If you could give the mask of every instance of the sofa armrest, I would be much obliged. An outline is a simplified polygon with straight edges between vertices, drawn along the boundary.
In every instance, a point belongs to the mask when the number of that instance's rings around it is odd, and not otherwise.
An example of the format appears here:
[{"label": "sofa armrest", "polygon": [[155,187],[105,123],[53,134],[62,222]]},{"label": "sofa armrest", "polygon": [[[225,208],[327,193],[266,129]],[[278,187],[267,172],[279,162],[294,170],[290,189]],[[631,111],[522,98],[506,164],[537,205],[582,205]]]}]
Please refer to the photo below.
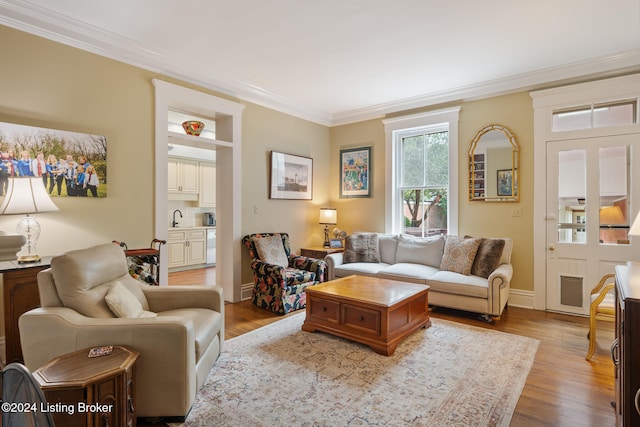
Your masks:
[{"label": "sofa armrest", "polygon": [[174,286],[170,287],[166,286],[151,286],[140,283],[140,287],[145,295],[149,304],[150,311],[159,312],[183,308],[206,308],[224,314],[224,300],[222,288],[217,286]]},{"label": "sofa armrest", "polygon": [[510,283],[513,273],[513,268],[511,264],[501,264],[488,276],[488,282],[490,287],[495,286],[499,288],[509,287]]},{"label": "sofa armrest", "polygon": [[333,253],[329,254],[325,257],[325,261],[327,265],[327,280],[335,280],[335,268],[343,264],[343,253]]}]

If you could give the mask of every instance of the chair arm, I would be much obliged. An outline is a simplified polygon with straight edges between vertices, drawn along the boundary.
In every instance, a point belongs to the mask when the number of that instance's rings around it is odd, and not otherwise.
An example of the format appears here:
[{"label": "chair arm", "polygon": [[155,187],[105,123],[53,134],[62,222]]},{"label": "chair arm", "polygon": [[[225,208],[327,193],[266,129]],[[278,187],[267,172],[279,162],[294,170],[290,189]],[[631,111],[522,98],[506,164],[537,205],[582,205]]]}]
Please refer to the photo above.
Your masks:
[{"label": "chair arm", "polygon": [[[509,287],[510,283],[513,273],[513,268],[511,264],[500,264],[488,277],[489,288],[489,292],[495,291],[499,291],[500,288]],[[496,289],[492,288],[496,287]]]},{"label": "chair arm", "polygon": [[316,281],[321,282],[326,281],[327,275],[327,265],[325,261],[320,259],[307,257],[299,255],[291,255],[289,258],[289,266],[300,270],[304,270],[316,273]]},{"label": "chair arm", "polygon": [[154,312],[159,312],[183,308],[203,308],[210,309],[223,314],[224,312],[224,307],[223,288],[216,286],[151,286],[140,283],[140,287],[145,295],[149,304],[150,310]]},{"label": "chair arm", "polygon": [[333,253],[329,254],[325,257],[325,261],[327,265],[327,272],[328,280],[335,280],[335,268],[343,264],[343,253]]},{"label": "chair arm", "polygon": [[179,370],[184,376],[187,365],[195,363],[195,337],[192,321],[178,316],[162,316],[151,318],[92,318],[84,316],[72,309],[64,307],[43,307],[30,310],[19,317],[19,324],[21,343],[25,364],[32,371],[58,356],[86,348],[104,345],[125,345],[139,352],[144,356],[162,359],[173,369]]},{"label": "chair arm", "polygon": [[602,277],[597,285],[591,290],[590,295],[593,295],[599,292],[600,290],[604,285],[608,279],[615,278],[615,274],[607,274]]}]

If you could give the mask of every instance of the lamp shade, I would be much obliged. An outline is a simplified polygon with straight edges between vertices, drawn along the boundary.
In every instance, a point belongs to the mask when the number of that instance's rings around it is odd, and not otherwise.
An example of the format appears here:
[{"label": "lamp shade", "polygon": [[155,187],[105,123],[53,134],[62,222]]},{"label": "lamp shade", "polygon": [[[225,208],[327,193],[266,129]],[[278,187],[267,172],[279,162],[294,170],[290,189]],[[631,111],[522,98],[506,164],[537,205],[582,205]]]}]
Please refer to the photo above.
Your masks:
[{"label": "lamp shade", "polygon": [[16,178],[9,178],[8,183],[7,192],[3,203],[0,207],[0,214],[28,214],[40,212],[54,211],[58,210],[57,206],[51,200],[45,188],[41,177],[18,177]]},{"label": "lamp shade", "polygon": [[628,233],[629,235],[640,236],[640,212],[639,212],[632,225]]},{"label": "lamp shade", "polygon": [[337,224],[337,212],[335,208],[321,208],[320,210],[319,219],[319,223],[322,224],[326,224],[333,225]]},{"label": "lamp shade", "polygon": [[608,206],[600,209],[599,216],[601,226],[602,225],[617,225],[625,223],[625,218],[620,207],[618,206]]}]

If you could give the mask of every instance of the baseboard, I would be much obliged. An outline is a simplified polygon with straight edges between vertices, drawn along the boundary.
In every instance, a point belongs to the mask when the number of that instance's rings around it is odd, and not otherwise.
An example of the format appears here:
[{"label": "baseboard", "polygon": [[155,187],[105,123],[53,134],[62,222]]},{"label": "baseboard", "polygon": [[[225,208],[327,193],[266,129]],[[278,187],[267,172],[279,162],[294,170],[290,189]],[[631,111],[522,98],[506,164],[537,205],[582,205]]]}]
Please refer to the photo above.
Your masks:
[{"label": "baseboard", "polygon": [[252,283],[241,284],[241,301],[247,300],[252,298],[254,284]]},{"label": "baseboard", "polygon": [[515,289],[511,288],[510,291],[508,305],[511,306],[530,309],[534,309],[534,292],[530,291]]}]

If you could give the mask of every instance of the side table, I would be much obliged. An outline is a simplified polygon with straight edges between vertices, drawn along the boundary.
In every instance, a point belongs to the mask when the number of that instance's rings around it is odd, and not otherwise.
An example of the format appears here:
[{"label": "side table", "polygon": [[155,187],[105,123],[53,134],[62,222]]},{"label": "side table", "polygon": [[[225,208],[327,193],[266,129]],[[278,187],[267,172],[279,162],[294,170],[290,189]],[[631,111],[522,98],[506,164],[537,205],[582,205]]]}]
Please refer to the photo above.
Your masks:
[{"label": "side table", "polygon": [[18,319],[23,313],[40,306],[37,282],[37,274],[50,266],[51,257],[44,257],[39,262],[20,264],[16,261],[0,261],[0,274],[2,275],[4,320],[6,356],[5,360],[7,364],[15,362],[23,363],[23,358],[18,327]]},{"label": "side table", "polygon": [[337,248],[315,247],[311,247],[309,248],[301,248],[301,255],[307,257],[319,259],[323,259],[329,254],[336,253],[340,253],[344,251],[344,248]]},{"label": "side table", "polygon": [[41,387],[47,400],[49,410],[52,414],[56,425],[65,426],[126,426],[131,427],[136,425],[135,404],[135,363],[140,354],[124,346],[113,346],[112,354],[88,358],[90,348],[59,356],[34,372],[34,377]]}]

